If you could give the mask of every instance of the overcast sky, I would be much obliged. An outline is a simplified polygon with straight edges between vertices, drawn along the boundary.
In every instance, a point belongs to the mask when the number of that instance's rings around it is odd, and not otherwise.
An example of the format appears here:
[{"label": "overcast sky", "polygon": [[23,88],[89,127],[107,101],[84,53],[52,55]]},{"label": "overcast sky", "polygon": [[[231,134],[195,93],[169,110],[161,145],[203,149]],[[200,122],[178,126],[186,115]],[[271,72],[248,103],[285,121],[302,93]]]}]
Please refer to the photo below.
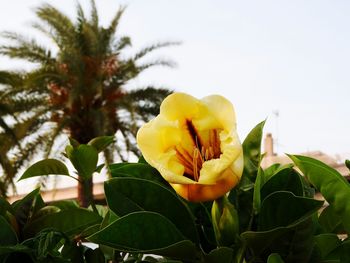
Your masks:
[{"label": "overcast sky", "polygon": [[[350,103],[350,73],[350,1],[303,0],[243,1],[179,0],[175,1],[159,0],[132,0],[128,1],[106,0],[96,0],[102,23],[107,24],[115,13],[121,3],[129,5],[120,23],[119,32],[123,35],[129,35],[133,41],[131,52],[150,43],[169,40],[182,41],[182,45],[161,50],[153,55],[174,59],[179,66],[175,69],[155,68],[147,72],[134,82],[134,86],[153,84],[189,93],[200,98],[214,93],[226,96],[235,105],[239,132],[242,141],[253,125],[268,117],[266,132],[272,132],[278,139],[278,151],[290,153],[318,150],[331,154],[350,152]],[[33,9],[40,5],[43,1],[25,0],[2,1],[0,12],[0,31],[9,30],[34,35],[29,23],[35,19]],[[71,0],[48,1],[72,17],[75,13],[75,2]],[[16,64],[0,57],[0,70],[18,66],[27,67],[23,62]],[[89,1],[79,1],[88,9]],[[278,119],[274,114],[275,110],[279,112]]]}]

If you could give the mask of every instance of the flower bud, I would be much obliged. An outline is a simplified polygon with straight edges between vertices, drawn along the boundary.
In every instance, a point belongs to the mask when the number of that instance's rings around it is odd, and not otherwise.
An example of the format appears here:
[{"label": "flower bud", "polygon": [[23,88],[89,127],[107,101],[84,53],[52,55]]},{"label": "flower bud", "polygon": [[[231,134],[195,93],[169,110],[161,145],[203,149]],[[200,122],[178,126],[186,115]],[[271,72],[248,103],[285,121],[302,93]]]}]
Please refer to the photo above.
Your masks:
[{"label": "flower bud", "polygon": [[216,199],[213,203],[211,212],[212,214],[212,222],[218,246],[230,246],[234,244],[238,238],[239,230],[238,214],[234,206],[231,204],[226,196]]}]

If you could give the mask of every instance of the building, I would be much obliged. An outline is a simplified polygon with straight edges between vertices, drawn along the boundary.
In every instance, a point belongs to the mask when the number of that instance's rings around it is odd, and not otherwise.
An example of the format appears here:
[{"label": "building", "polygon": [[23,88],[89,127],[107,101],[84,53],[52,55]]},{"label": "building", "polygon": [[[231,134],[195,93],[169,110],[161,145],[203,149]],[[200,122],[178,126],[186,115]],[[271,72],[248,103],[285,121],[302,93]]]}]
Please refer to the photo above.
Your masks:
[{"label": "building", "polygon": [[[264,139],[264,147],[265,157],[262,161],[262,168],[266,168],[275,163],[279,163],[284,164],[292,163],[291,159],[285,155],[278,155],[274,153],[273,140],[272,133],[267,133]],[[302,155],[314,158],[321,161],[336,170],[342,175],[347,178],[348,181],[350,181],[349,169],[345,165],[344,163],[340,163],[336,158],[326,154],[320,151],[310,151],[308,152],[299,153]]]}]

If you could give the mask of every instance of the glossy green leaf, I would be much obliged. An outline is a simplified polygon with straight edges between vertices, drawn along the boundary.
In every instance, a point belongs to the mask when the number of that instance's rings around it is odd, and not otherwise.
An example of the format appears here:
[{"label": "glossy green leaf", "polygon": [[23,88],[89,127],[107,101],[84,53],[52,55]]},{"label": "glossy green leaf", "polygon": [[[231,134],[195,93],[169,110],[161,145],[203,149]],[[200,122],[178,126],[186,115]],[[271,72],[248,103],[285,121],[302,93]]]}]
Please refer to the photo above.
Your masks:
[{"label": "glossy green leaf", "polygon": [[127,163],[123,164],[116,164],[110,165],[110,170],[112,177],[134,177],[148,180],[158,182],[170,188],[170,186],[168,182],[164,179],[156,169],[151,166],[147,164],[141,163]]},{"label": "glossy green leaf", "polygon": [[44,216],[46,216],[46,215],[59,212],[61,210],[58,207],[54,206],[45,206],[37,211],[31,216],[30,221],[32,221]]},{"label": "glossy green leaf", "polygon": [[23,198],[13,203],[12,205],[14,212],[15,217],[20,229],[26,224],[30,217],[32,208],[35,201],[35,199],[40,193],[40,188],[37,188],[28,194]]},{"label": "glossy green leaf", "polygon": [[244,157],[244,168],[243,177],[247,176],[249,178],[253,181],[255,181],[255,177],[257,176],[258,168],[260,162],[261,156],[261,143],[263,132],[263,128],[265,124],[265,120],[256,125],[247,136],[242,145],[243,149]]},{"label": "glossy green leaf", "polygon": [[[290,257],[295,258],[292,260],[303,258],[307,259],[310,255],[313,245],[312,239],[313,237],[313,222],[311,218],[322,205],[323,202],[304,197],[298,197],[289,192],[280,191],[282,192],[276,192],[270,195],[263,201],[259,217],[258,232],[248,231],[241,234],[242,238],[249,248],[253,251],[255,255],[259,255],[268,248],[272,251],[276,252],[291,253]],[[292,262],[299,262],[297,261],[289,261]]]},{"label": "glossy green leaf", "polygon": [[43,259],[50,258],[50,256],[55,254],[58,255],[58,251],[59,247],[63,244],[63,240],[67,240],[66,239],[65,235],[61,232],[47,229],[47,230],[39,232],[33,239],[27,240],[24,243],[28,245],[32,242],[32,246],[30,246],[36,250],[37,258],[39,259]]},{"label": "glossy green leaf", "polygon": [[170,220],[163,216],[157,213],[145,211],[141,211],[128,214],[120,218],[105,228],[98,232],[88,238],[89,241],[109,246],[118,250],[122,251],[138,253],[146,253],[172,257],[176,259],[184,258],[191,261],[196,255],[195,245],[190,241],[186,239]]},{"label": "glossy green leaf", "polygon": [[270,177],[270,179],[265,182],[261,189],[261,200],[263,200],[269,195],[274,192],[279,191],[288,191],[293,193],[294,195],[299,196],[303,196],[303,185],[299,174],[293,169],[287,166],[285,168],[277,170],[275,174]]},{"label": "glossy green leaf", "polygon": [[253,209],[255,214],[258,214],[260,210],[261,202],[261,188],[264,183],[264,172],[262,168],[260,167],[260,163],[259,166],[258,171],[254,186],[253,199]]},{"label": "glossy green leaf", "polygon": [[142,154],[139,158],[138,163],[141,163],[148,164],[146,160],[144,158]]},{"label": "glossy green leaf", "polygon": [[10,213],[14,213],[13,209],[9,202],[4,198],[0,197],[0,215],[5,215],[8,210]]},{"label": "glossy green leaf", "polygon": [[96,149],[92,146],[90,145],[80,144],[77,148],[73,148],[70,144],[66,148],[66,152],[67,156],[72,163],[75,169],[77,170],[78,174],[86,179],[91,178],[96,168],[98,160],[98,153]]},{"label": "glossy green leaf", "polygon": [[315,188],[322,193],[323,196],[332,207],[332,208],[337,215],[342,218],[342,222],[345,229],[350,234],[350,185],[342,175],[334,169],[319,161],[315,159],[309,157],[297,155],[289,155],[289,156],[300,170],[301,170]]},{"label": "glossy green leaf", "polygon": [[344,228],[342,224],[342,219],[333,209],[331,205],[329,205],[322,211],[319,217],[319,222],[325,232],[332,233],[338,233],[343,232]]},{"label": "glossy green leaf", "polygon": [[38,211],[46,206],[46,205],[41,195],[39,194],[35,196],[33,203],[32,213],[33,215]]},{"label": "glossy green leaf", "polygon": [[327,234],[322,234],[315,236],[315,240],[317,248],[321,255],[322,260],[323,259],[327,259],[327,257],[330,253],[336,249],[341,246],[342,242],[341,241],[336,234],[326,233]]},{"label": "glossy green leaf", "polygon": [[76,234],[89,227],[102,221],[101,217],[95,213],[86,209],[80,208],[72,209],[63,210],[59,212],[55,213],[50,213],[37,219],[30,222],[25,226],[24,231],[25,236],[29,237],[34,235],[40,231],[46,228],[52,228],[58,231],[62,231],[68,235]]},{"label": "glossy green leaf", "polygon": [[205,202],[195,203],[184,200],[184,201],[190,209],[192,213],[196,219],[195,222],[196,224],[202,250],[206,253],[208,253],[217,247],[216,239],[213,227],[212,220],[211,211],[213,202]]},{"label": "glossy green leaf", "polygon": [[216,262],[225,263],[229,263],[234,262],[234,251],[232,248],[226,247],[221,247],[213,250],[208,254],[207,253],[204,257],[204,263],[218,263]]},{"label": "glossy green leaf", "polygon": [[346,263],[350,262],[350,240],[348,239],[344,241],[343,242],[341,247],[340,256],[340,263]]},{"label": "glossy green leaf", "polygon": [[49,203],[53,206],[55,206],[62,210],[73,209],[78,208],[79,206],[77,202],[78,201],[72,200],[59,200],[61,201],[56,201]]},{"label": "glossy green leaf", "polygon": [[[247,136],[242,145],[243,149],[244,159],[244,168],[242,176],[238,186],[232,189],[229,194],[229,199],[235,206],[237,210],[239,218],[241,232],[248,229],[254,213],[253,208],[254,185],[257,175],[258,171],[259,163],[261,159],[261,143],[265,121],[263,121],[254,127]],[[256,195],[254,205],[257,205],[257,197]]]},{"label": "glossy green leaf", "polygon": [[79,147],[80,143],[78,141],[71,137],[69,137],[69,142],[72,147],[75,148]]},{"label": "glossy green leaf", "polygon": [[276,163],[264,169],[265,176],[266,180],[268,180],[275,174],[276,174],[281,167],[281,164],[277,163]]},{"label": "glossy green leaf", "polygon": [[9,246],[0,246],[0,255],[10,254],[11,253],[16,252],[20,252],[24,253],[31,252],[31,249],[26,246],[25,246],[21,244],[15,244],[17,245]]},{"label": "glossy green leaf", "polygon": [[11,226],[4,217],[0,215],[0,246],[9,246],[17,244],[17,236],[15,232]]},{"label": "glossy green leaf", "polygon": [[20,178],[19,180],[23,180],[24,179],[38,176],[57,175],[65,175],[70,176],[67,168],[65,164],[62,162],[58,160],[54,159],[46,159],[37,162],[29,167],[23,174]]},{"label": "glossy green leaf", "polygon": [[12,204],[13,209],[15,212],[19,210],[23,206],[27,203],[30,202],[32,204],[34,200],[35,197],[40,194],[40,188],[37,188],[35,189],[29,193],[24,197],[22,199],[18,200],[13,203]]},{"label": "glossy green leaf", "polygon": [[267,231],[279,227],[283,227],[287,226],[300,219],[308,215],[311,215],[316,212],[322,207],[324,201],[320,201],[313,199],[304,197],[296,196],[293,193],[284,191],[278,191],[280,192],[275,192],[269,195],[262,203],[261,209],[259,217],[258,231]]},{"label": "glossy green leaf", "polygon": [[166,217],[176,225],[183,235],[195,242],[198,242],[198,239],[196,229],[193,218],[188,208],[178,197],[175,193],[158,183],[138,178],[124,177],[110,179],[105,182],[105,192],[107,201],[109,208],[119,216],[123,216],[130,213],[143,210],[146,211],[150,211],[159,213]]},{"label": "glossy green leaf", "polygon": [[275,253],[271,254],[268,258],[268,259],[267,263],[284,263],[284,262],[279,254]]},{"label": "glossy green leaf", "polygon": [[101,152],[105,150],[110,144],[114,142],[114,136],[99,136],[101,137],[97,137],[88,142],[88,145],[90,145],[94,147],[97,151],[97,152]]},{"label": "glossy green leaf", "polygon": [[275,228],[268,231],[246,231],[241,234],[241,238],[250,249],[254,255],[258,256],[267,251],[272,251],[285,254],[292,258],[289,262],[303,262],[307,261],[311,254],[313,246],[313,222],[310,215],[306,215],[288,226]]}]

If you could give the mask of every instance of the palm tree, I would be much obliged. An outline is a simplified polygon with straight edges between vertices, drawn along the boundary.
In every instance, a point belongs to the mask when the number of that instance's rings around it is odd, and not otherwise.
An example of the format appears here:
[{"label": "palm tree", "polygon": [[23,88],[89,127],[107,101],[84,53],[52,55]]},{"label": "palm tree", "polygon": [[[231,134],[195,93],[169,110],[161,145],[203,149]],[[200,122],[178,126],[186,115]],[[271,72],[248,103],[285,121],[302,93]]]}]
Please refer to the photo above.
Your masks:
[{"label": "palm tree", "polygon": [[39,123],[38,115],[32,112],[28,112],[27,109],[31,107],[31,105],[36,104],[35,100],[28,100],[19,89],[15,88],[23,85],[23,78],[18,73],[0,71],[0,83],[1,87],[0,92],[0,125],[1,129],[0,134],[0,166],[2,171],[2,175],[0,178],[0,196],[6,196],[10,185],[15,190],[14,178],[18,171],[29,163],[27,160],[33,157],[37,152],[37,142],[41,140],[41,133],[39,132],[32,136],[32,140],[27,140],[27,135],[35,132]]},{"label": "palm tree", "polygon": [[[36,67],[23,75],[24,83],[21,91],[32,103],[30,109],[33,114],[37,115],[39,129],[45,126],[46,138],[44,148],[48,156],[52,151],[53,145],[62,133],[67,134],[81,143],[86,143],[95,137],[103,135],[116,135],[117,140],[112,150],[107,151],[107,159],[114,157],[123,161],[127,159],[130,153],[138,155],[138,151],[135,145],[135,135],[141,123],[150,119],[157,113],[159,105],[163,98],[171,92],[166,89],[157,89],[151,86],[139,89],[127,90],[124,86],[145,70],[154,66],[174,66],[173,62],[159,59],[141,63],[144,57],[156,49],[176,44],[172,42],[158,43],[147,47],[139,51],[134,55],[125,59],[123,55],[123,50],[132,44],[130,38],[126,36],[120,37],[115,35],[118,25],[125,8],[121,6],[107,28],[100,26],[95,2],[91,0],[91,16],[86,16],[81,6],[77,4],[77,18],[75,22],[51,5],[45,4],[35,10],[40,22],[33,24],[34,28],[42,32],[56,44],[52,48],[40,45],[35,39],[28,39],[15,33],[6,32],[2,35],[12,43],[0,47],[0,54],[13,58],[20,59],[35,63]],[[78,192],[78,199],[82,205],[86,206],[88,201],[84,196],[84,186],[79,183]],[[92,192],[92,182],[91,180],[88,191]]]}]

